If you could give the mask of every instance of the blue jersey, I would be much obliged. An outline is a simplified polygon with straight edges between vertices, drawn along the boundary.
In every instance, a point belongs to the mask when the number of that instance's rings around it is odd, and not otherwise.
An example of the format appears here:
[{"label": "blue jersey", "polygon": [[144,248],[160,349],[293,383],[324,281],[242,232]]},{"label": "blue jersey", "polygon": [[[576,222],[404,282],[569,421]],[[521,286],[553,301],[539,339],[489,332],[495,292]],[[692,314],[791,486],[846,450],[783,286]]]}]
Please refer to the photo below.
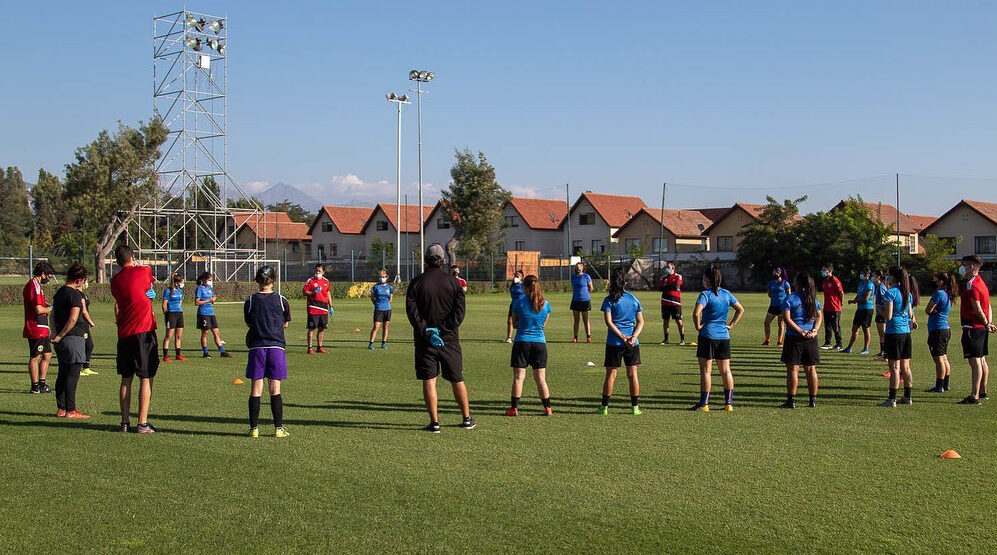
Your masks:
[{"label": "blue jersey", "polygon": [[371,292],[374,304],[374,309],[378,311],[387,311],[391,310],[391,306],[390,299],[393,294],[393,287],[389,284],[377,284],[372,287]]},{"label": "blue jersey", "polygon": [[[612,322],[623,335],[628,337],[633,335],[636,325],[637,314],[642,312],[642,307],[638,299],[629,292],[624,292],[620,299],[615,301],[608,295],[603,301],[601,307],[601,311],[610,313]],[[625,342],[614,333],[610,332],[607,337],[607,345],[612,346],[624,346]],[[635,345],[640,344],[636,340]]]},{"label": "blue jersey", "polygon": [[527,342],[546,343],[544,331],[545,324],[548,316],[552,311],[550,303],[546,301],[540,312],[535,312],[529,298],[523,297],[513,303],[512,312],[517,316],[517,331],[515,337],[515,342]]},{"label": "blue jersey", "polygon": [[163,299],[167,301],[167,312],[182,312],[183,289],[166,288],[163,293]]},{"label": "blue jersey", "polygon": [[885,304],[885,296],[888,290],[885,284],[881,284],[876,286],[875,293],[875,308],[882,308]]},{"label": "blue jersey", "polygon": [[893,287],[888,290],[884,296],[884,303],[893,302],[892,313],[886,323],[886,334],[903,334],[910,333],[910,314],[912,310],[912,295],[908,295],[908,299],[906,303],[901,302],[903,298],[901,290],[897,287]]},{"label": "blue jersey", "polygon": [[776,307],[781,308],[788,295],[790,294],[790,286],[787,280],[770,280],[768,283],[768,293],[770,300],[770,307]]},{"label": "blue jersey", "polygon": [[591,295],[588,287],[592,282],[592,278],[588,274],[584,272],[580,274],[573,274],[571,278],[572,288],[572,301],[591,301]]},{"label": "blue jersey", "polygon": [[729,331],[726,326],[726,322],[729,309],[739,302],[727,289],[719,288],[717,293],[710,289],[704,290],[697,299],[696,304],[704,307],[701,316],[701,322],[703,326],[699,333],[701,338],[716,340],[723,340],[730,339]]},{"label": "blue jersey", "polygon": [[244,304],[244,319],[249,328],[246,335],[246,344],[249,349],[272,348],[285,348],[284,328],[286,323],[291,321],[289,304],[286,298],[273,292],[258,292],[247,298]]},{"label": "blue jersey", "polygon": [[935,311],[928,316],[927,328],[929,332],[934,331],[950,329],[948,318],[951,308],[951,301],[946,291],[938,289],[930,299],[930,303],[935,305]]},{"label": "blue jersey", "polygon": [[[876,287],[872,280],[859,281],[857,292],[857,308],[863,310],[869,310],[874,309],[877,296],[875,292]],[[869,295],[867,300],[863,302],[863,297],[867,292]]]},{"label": "blue jersey", "polygon": [[[195,298],[202,301],[211,299],[214,295],[213,288],[206,285],[199,285],[196,290],[195,294]],[[209,316],[214,315],[213,303],[198,305],[198,315]]]},{"label": "blue jersey", "polygon": [[517,283],[513,282],[509,287],[509,291],[512,303],[525,296],[523,283]]},{"label": "blue jersey", "polygon": [[[816,311],[813,318],[807,318],[803,304],[803,298],[801,292],[796,292],[789,295],[784,302],[782,306],[782,310],[789,310],[792,321],[798,325],[802,331],[812,331],[816,323],[816,312],[820,312],[823,309],[821,303],[815,299],[816,307]],[[786,332],[786,336],[802,337],[802,335],[791,328],[787,326]]]}]

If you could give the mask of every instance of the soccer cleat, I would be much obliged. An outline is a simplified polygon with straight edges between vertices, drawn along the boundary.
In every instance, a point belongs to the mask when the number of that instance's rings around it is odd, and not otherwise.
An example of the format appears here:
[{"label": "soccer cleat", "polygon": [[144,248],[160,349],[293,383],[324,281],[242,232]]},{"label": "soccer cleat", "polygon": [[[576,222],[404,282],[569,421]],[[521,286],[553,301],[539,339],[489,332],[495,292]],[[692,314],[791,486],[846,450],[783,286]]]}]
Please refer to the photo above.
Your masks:
[{"label": "soccer cleat", "polygon": [[98,375],[98,373],[90,368],[85,368],[81,370],[81,376],[89,376]]},{"label": "soccer cleat", "polygon": [[330,352],[327,350],[322,346],[321,346],[316,349],[316,353],[323,354],[327,354]]},{"label": "soccer cleat", "polygon": [[901,397],[897,402],[898,405],[911,405],[913,404],[912,397],[908,397],[904,396],[906,397]]},{"label": "soccer cleat", "polygon": [[861,350],[859,354],[864,356],[868,356],[870,354],[868,348]]},{"label": "soccer cleat", "polygon": [[138,434],[152,434],[157,433],[155,429],[151,424],[147,423],[145,424],[138,424],[136,431]]},{"label": "soccer cleat", "polygon": [[437,434],[441,432],[440,424],[436,423],[431,423],[420,430],[431,433],[435,433]]},{"label": "soccer cleat", "polygon": [[833,350],[837,351],[841,351],[843,350],[841,345],[835,345],[833,348]]},{"label": "soccer cleat", "polygon": [[691,346],[697,346],[697,343],[694,341],[690,341],[688,342],[683,342],[684,345]]},{"label": "soccer cleat", "polygon": [[640,411],[639,406],[632,406],[632,415],[634,416],[638,416],[642,414],[641,409]]},{"label": "soccer cleat", "polygon": [[811,408],[816,408],[816,400],[812,400],[808,402],[808,407]]},{"label": "soccer cleat", "polygon": [[542,415],[545,416],[552,416],[553,414],[552,408],[550,407],[545,407]]},{"label": "soccer cleat", "polygon": [[43,394],[52,392],[52,390],[47,384],[41,383],[39,387],[39,393],[43,393]]},{"label": "soccer cleat", "polygon": [[927,389],[926,392],[933,393],[943,393],[945,392],[945,388],[941,386],[934,386],[934,387]]},{"label": "soccer cleat", "polygon": [[162,357],[162,361],[168,363],[172,361],[170,356],[166,355]]},{"label": "soccer cleat", "polygon": [[597,409],[597,414],[604,416],[608,416],[608,406],[602,405]]},{"label": "soccer cleat", "polygon": [[783,346],[783,342],[782,341],[778,341],[780,342],[777,342],[776,346],[778,347],[782,347]]},{"label": "soccer cleat", "polygon": [[183,362],[188,360],[182,355],[177,355],[175,359],[175,360]]},{"label": "soccer cleat", "polygon": [[381,344],[381,348],[382,350],[386,350],[388,349],[388,345],[386,342],[382,342]]},{"label": "soccer cleat", "polygon": [[66,413],[66,418],[75,420],[76,419],[87,419],[91,416],[83,413],[82,413],[77,410],[73,410]]},{"label": "soccer cleat", "polygon": [[586,343],[592,343],[592,341],[591,336],[588,336],[586,340]]},{"label": "soccer cleat", "polygon": [[475,428],[476,424],[472,417],[468,417],[463,419],[462,423],[460,425],[461,428],[468,430]]},{"label": "soccer cleat", "polygon": [[63,409],[58,409],[56,415],[54,415],[58,418],[66,417],[67,413],[67,411]]},{"label": "soccer cleat", "polygon": [[123,433],[128,433],[129,431],[130,424],[126,422],[120,424],[120,432]]},{"label": "soccer cleat", "polygon": [[277,438],[284,438],[289,437],[290,434],[282,427],[277,427],[279,428],[275,428],[274,437]]},{"label": "soccer cleat", "polygon": [[223,358],[234,358],[234,356],[230,353],[226,351],[225,352],[221,352],[220,356]]},{"label": "soccer cleat", "polygon": [[314,350],[310,347],[308,347],[305,353],[309,355],[314,354]]},{"label": "soccer cleat", "polygon": [[779,408],[788,409],[795,409],[795,402],[789,401],[786,402],[779,406]]},{"label": "soccer cleat", "polygon": [[734,409],[733,405],[729,404],[725,404],[723,408],[724,411],[727,412],[732,412],[735,410]]},{"label": "soccer cleat", "polygon": [[680,346],[696,345],[695,344],[695,343],[684,341],[686,340],[682,340],[677,344]]},{"label": "soccer cleat", "polygon": [[258,428],[254,427],[249,430],[249,437],[254,438],[258,438],[259,436],[259,432]]},{"label": "soccer cleat", "polygon": [[698,403],[686,410],[692,411],[705,412],[709,412],[709,405],[707,404],[700,404]]},{"label": "soccer cleat", "polygon": [[29,391],[30,394],[40,394],[41,392],[40,387],[36,385],[32,385]]},{"label": "soccer cleat", "polygon": [[890,371],[886,371],[881,374],[882,377],[886,378],[890,377],[891,373]]},{"label": "soccer cleat", "polygon": [[208,353],[203,353],[202,358],[205,359],[209,359],[214,358]]},{"label": "soccer cleat", "polygon": [[961,400],[956,404],[969,405],[980,405],[980,400],[970,395]]},{"label": "soccer cleat", "polygon": [[832,346],[829,344],[824,344],[820,346],[821,351],[822,350],[828,350],[832,349]]},{"label": "soccer cleat", "polygon": [[513,339],[511,337],[507,337],[504,341],[505,343],[509,344],[513,343]]},{"label": "soccer cleat", "polygon": [[985,392],[980,392],[979,397],[980,400],[988,400],[990,399],[988,393],[984,391]]},{"label": "soccer cleat", "polygon": [[851,354],[853,351],[851,346],[849,346],[842,349],[841,348],[841,352],[847,354]]},{"label": "soccer cleat", "polygon": [[516,408],[509,408],[505,413],[505,415],[511,417],[515,417],[519,416],[518,409]]},{"label": "soccer cleat", "polygon": [[576,337],[572,339],[572,343],[577,343],[578,341],[577,337]]},{"label": "soccer cleat", "polygon": [[373,350],[374,348],[374,344],[373,342],[369,342],[368,346],[368,350]]},{"label": "soccer cleat", "polygon": [[770,345],[770,341],[768,340],[764,340],[761,344],[761,346],[768,346]]},{"label": "soccer cleat", "polygon": [[887,399],[878,405],[878,406],[888,408],[894,408],[898,405],[896,399]]},{"label": "soccer cleat", "polygon": [[661,341],[659,345],[661,346],[665,346],[669,344],[665,341]]}]

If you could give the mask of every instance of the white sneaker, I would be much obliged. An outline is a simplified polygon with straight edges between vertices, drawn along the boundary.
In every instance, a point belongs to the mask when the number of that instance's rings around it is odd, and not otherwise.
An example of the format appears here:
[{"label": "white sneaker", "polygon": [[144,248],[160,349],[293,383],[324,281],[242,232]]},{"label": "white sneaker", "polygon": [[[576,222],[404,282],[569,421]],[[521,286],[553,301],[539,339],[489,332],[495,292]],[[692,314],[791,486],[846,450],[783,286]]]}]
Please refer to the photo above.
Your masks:
[{"label": "white sneaker", "polygon": [[910,397],[901,397],[897,402],[898,405],[912,405],[913,403],[912,398]]},{"label": "white sneaker", "polygon": [[513,339],[511,338],[506,338],[505,343],[509,344],[513,343]]},{"label": "white sneaker", "polygon": [[889,408],[894,408],[898,405],[896,399],[888,399],[883,402],[877,406]]}]

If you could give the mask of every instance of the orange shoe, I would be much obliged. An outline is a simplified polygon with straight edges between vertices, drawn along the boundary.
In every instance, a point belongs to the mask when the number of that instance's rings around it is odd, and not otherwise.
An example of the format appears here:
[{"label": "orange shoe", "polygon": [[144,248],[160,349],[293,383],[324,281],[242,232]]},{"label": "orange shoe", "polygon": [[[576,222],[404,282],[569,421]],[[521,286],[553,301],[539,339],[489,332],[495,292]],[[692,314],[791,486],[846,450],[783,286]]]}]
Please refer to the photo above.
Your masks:
[{"label": "orange shoe", "polygon": [[886,378],[890,377],[891,373],[890,371],[886,371],[881,374],[882,377]]},{"label": "orange shoe", "polygon": [[162,361],[167,363],[171,362],[171,358],[167,355],[165,356],[163,356]]},{"label": "orange shoe", "polygon": [[329,351],[325,349],[326,348],[320,346],[316,351],[316,352],[321,354],[325,354],[329,353]]},{"label": "orange shoe", "polygon": [[520,414],[518,414],[518,409],[516,408],[511,408],[506,411],[505,415],[508,416],[512,417],[516,417]]},{"label": "orange shoe", "polygon": [[577,337],[576,337],[572,339],[572,343],[578,343],[578,341]]},{"label": "orange shoe", "polygon": [[587,337],[586,343],[592,343],[592,340],[590,335],[589,337]]},{"label": "orange shoe", "polygon": [[305,353],[309,355],[314,354],[314,351],[310,346]]},{"label": "orange shoe", "polygon": [[543,415],[546,416],[552,416],[553,412],[551,407],[546,407],[545,406]]},{"label": "orange shoe", "polygon": [[175,359],[175,360],[180,361],[187,361],[187,359],[182,355],[177,355]]},{"label": "orange shoe", "polygon": [[62,418],[67,416],[67,412],[63,409],[58,409],[56,415],[54,415],[58,418]]},{"label": "orange shoe", "polygon": [[66,419],[86,419],[90,418],[90,415],[85,414],[78,411],[77,409],[66,414]]}]

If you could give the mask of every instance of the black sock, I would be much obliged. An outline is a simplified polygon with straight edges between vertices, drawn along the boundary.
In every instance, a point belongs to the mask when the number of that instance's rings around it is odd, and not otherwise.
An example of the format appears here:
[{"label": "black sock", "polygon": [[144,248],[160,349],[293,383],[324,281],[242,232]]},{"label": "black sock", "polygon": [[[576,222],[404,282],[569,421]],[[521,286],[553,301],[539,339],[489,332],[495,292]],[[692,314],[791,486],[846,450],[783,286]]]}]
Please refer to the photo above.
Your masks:
[{"label": "black sock", "polygon": [[42,379],[40,379],[38,383],[40,387],[42,387],[46,385],[46,381],[43,377]]},{"label": "black sock", "polygon": [[250,396],[248,405],[249,407],[249,420],[251,428],[257,428],[258,424],[261,404],[261,397]]},{"label": "black sock", "polygon": [[603,395],[602,398],[602,406],[604,406],[604,407],[609,405],[610,398],[611,397],[607,395]]},{"label": "black sock", "polygon": [[282,397],[279,393],[278,395],[271,395],[270,400],[272,414],[275,428],[281,428],[283,425],[283,410]]},{"label": "black sock", "polygon": [[639,395],[632,395],[631,398],[631,405],[635,407],[639,405]]},{"label": "black sock", "polygon": [[944,378],[936,378],[935,387],[938,388],[943,388],[944,386]]},{"label": "black sock", "polygon": [[683,343],[685,339],[684,338],[684,333],[680,333],[680,341],[683,341]]},{"label": "black sock", "polygon": [[31,384],[32,388],[37,388],[40,386],[40,382],[36,381],[32,381]]},{"label": "black sock", "polygon": [[164,347],[163,350],[163,356],[164,358],[168,356],[168,347]]},{"label": "black sock", "polygon": [[181,355],[181,350],[178,346],[178,348],[175,348],[175,353],[177,357],[180,357]]},{"label": "black sock", "polygon": [[787,404],[793,404],[795,403],[795,399],[793,395],[787,393]]},{"label": "black sock", "polygon": [[950,388],[949,387],[949,375],[946,375],[943,379],[943,387],[946,389]]},{"label": "black sock", "polygon": [[904,390],[904,397],[909,398],[911,398],[912,388],[905,385]]},{"label": "black sock", "polygon": [[669,339],[669,335],[670,334],[666,333],[664,335],[664,342],[666,342],[667,343]]},{"label": "black sock", "polygon": [[541,399],[542,403],[545,408],[550,408],[551,404],[550,398],[549,397],[547,398]]},{"label": "black sock", "polygon": [[809,398],[810,404],[816,404],[816,395],[810,395]]},{"label": "black sock", "polygon": [[511,399],[511,407],[514,409],[518,408],[520,397],[512,396]]},{"label": "black sock", "polygon": [[[979,397],[984,397],[988,396],[987,390],[986,389],[981,387],[979,391]],[[44,380],[42,380],[41,384],[44,385]]]},{"label": "black sock", "polygon": [[894,400],[897,398],[897,388],[890,388],[889,391],[889,399]]}]

